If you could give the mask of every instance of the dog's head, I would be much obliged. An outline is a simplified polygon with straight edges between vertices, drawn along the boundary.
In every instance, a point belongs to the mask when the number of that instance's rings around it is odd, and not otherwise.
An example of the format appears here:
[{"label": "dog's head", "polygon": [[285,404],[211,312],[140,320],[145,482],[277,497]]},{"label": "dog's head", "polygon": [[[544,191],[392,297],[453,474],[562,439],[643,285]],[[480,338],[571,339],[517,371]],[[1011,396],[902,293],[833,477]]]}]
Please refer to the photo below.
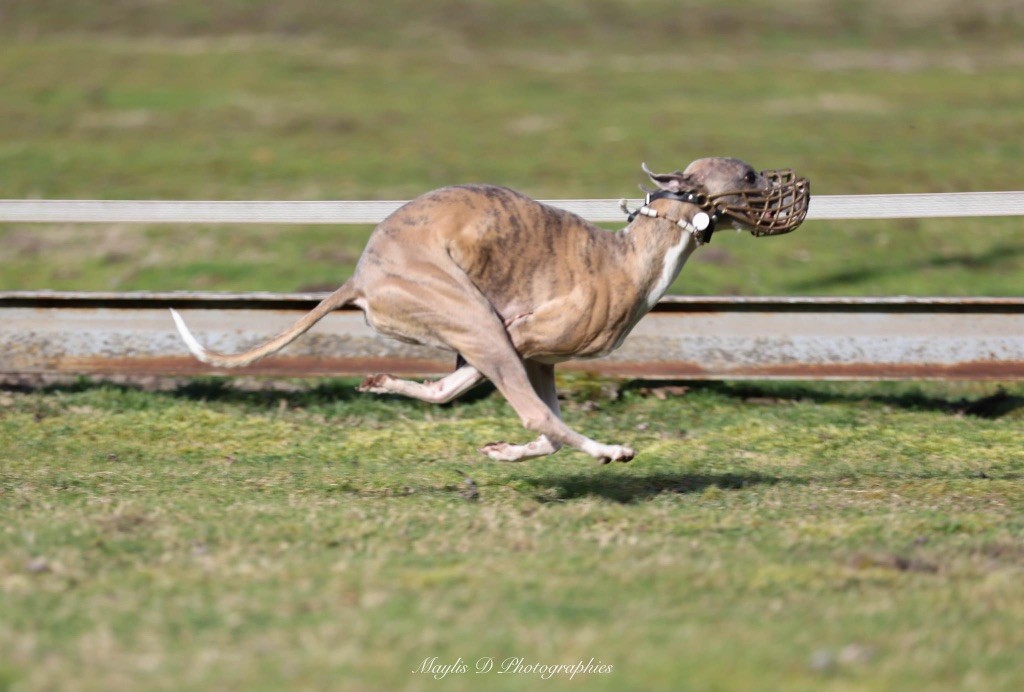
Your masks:
[{"label": "dog's head", "polygon": [[644,165],[643,169],[659,189],[676,194],[695,193],[698,205],[716,218],[729,218],[735,227],[752,232],[755,236],[788,233],[798,227],[806,216],[810,195],[810,184],[806,178],[798,178],[792,170],[772,170],[758,171],[744,161],[735,158],[711,157],[694,160],[682,171],[665,174],[654,173]]}]

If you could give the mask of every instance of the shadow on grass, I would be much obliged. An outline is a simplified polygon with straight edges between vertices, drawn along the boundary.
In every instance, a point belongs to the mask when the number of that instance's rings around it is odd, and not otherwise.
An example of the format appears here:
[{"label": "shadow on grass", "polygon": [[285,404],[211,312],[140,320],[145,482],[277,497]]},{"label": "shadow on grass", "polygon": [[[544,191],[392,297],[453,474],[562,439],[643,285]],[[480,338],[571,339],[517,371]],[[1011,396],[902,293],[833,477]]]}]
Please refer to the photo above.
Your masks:
[{"label": "shadow on grass", "polygon": [[237,387],[229,378],[204,378],[181,383],[175,388],[167,393],[173,397],[199,401],[213,401],[243,405],[256,408],[278,408],[284,400],[290,407],[303,407],[340,401],[348,401],[365,396],[355,391],[355,382],[328,381],[309,387],[299,387],[289,389],[254,387]]},{"label": "shadow on grass", "polygon": [[796,478],[784,478],[752,472],[709,474],[681,472],[653,472],[639,475],[599,474],[564,474],[527,478],[526,482],[540,489],[556,491],[555,499],[542,493],[536,498],[542,502],[561,501],[589,497],[598,497],[624,504],[636,503],[664,493],[688,494],[701,492],[710,487],[715,487],[725,490],[735,490],[757,485],[802,484],[807,481]]},{"label": "shadow on grass", "polygon": [[103,389],[121,392],[150,392],[163,396],[199,401],[211,401],[238,404],[256,408],[279,408],[283,399],[290,406],[303,406],[364,398],[368,396],[355,391],[357,380],[326,380],[314,385],[305,385],[276,380],[241,380],[229,377],[204,377],[186,378],[143,376],[122,378],[90,377],[84,376],[72,379],[60,376],[54,378],[44,377],[11,378],[3,383],[2,389],[27,393],[54,394],[58,393],[71,394]]},{"label": "shadow on grass", "polygon": [[[198,400],[238,403],[253,407],[279,408],[283,399],[292,407],[302,407],[327,404],[341,401],[370,400],[408,403],[417,401],[406,396],[369,394],[358,392],[356,388],[358,380],[328,380],[314,386],[290,391],[286,389],[237,388],[226,378],[189,381],[180,385],[171,393],[177,397]],[[443,407],[475,402],[491,395],[496,389],[487,381],[452,402],[437,405]]]},{"label": "shadow on grass", "polygon": [[[101,377],[37,376],[0,376],[0,391],[49,394],[72,394],[104,389],[122,392],[149,392],[172,398],[233,404],[256,409],[280,409],[283,401],[288,408],[301,408],[356,401],[375,401],[420,406],[419,402],[411,398],[397,395],[366,394],[355,390],[361,378],[322,378],[313,383],[271,379],[220,377],[161,377],[155,376]],[[490,397],[497,389],[489,382],[483,382],[451,403],[437,405],[443,408],[477,402]]]},{"label": "shadow on grass", "polygon": [[938,412],[954,415],[965,415],[989,419],[997,419],[1024,407],[1024,397],[1011,394],[1000,388],[994,394],[972,401],[962,398],[952,398],[929,395],[919,391],[911,391],[891,394],[858,392],[824,391],[816,386],[798,383],[775,383],[764,385],[754,383],[700,382],[681,381],[677,382],[634,380],[624,386],[623,391],[662,387],[669,385],[684,386],[693,392],[708,392],[735,399],[755,401],[759,403],[793,403],[807,401],[821,404],[870,402],[909,411]]},{"label": "shadow on grass", "polygon": [[[28,377],[24,378],[5,378],[0,390],[45,393],[79,393],[101,388],[114,389],[124,392],[149,391],[176,398],[236,404],[258,409],[279,409],[284,401],[290,409],[361,400],[416,405],[415,400],[395,395],[369,395],[356,391],[358,378],[326,379],[312,385],[273,380],[240,381],[229,377],[181,378],[135,378],[123,382],[100,378],[79,377],[73,380],[62,378],[58,381]],[[993,394],[974,400],[931,395],[918,391],[891,393],[841,391],[841,385],[794,382],[751,383],[699,381],[632,380],[623,383],[618,391],[624,392],[671,387],[683,387],[693,393],[707,392],[726,397],[760,404],[810,402],[823,404],[868,402],[911,411],[939,412],[951,415],[964,415],[995,420],[1024,408],[1024,396],[1000,388]],[[496,389],[486,381],[442,408],[474,403],[494,395]]]}]

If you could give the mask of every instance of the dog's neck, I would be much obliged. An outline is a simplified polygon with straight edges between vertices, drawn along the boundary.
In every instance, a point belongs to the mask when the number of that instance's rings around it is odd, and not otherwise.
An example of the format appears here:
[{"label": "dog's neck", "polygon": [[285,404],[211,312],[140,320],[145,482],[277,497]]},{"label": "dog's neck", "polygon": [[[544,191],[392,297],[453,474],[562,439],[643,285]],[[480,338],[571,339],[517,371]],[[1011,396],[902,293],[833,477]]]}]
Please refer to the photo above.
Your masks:
[{"label": "dog's neck", "polygon": [[659,213],[658,219],[640,215],[620,233],[632,261],[628,263],[638,290],[638,304],[643,314],[649,311],[668,289],[689,257],[699,245],[692,233],[676,224],[677,219],[688,219],[700,209],[692,205],[670,200],[658,200],[651,204]]}]

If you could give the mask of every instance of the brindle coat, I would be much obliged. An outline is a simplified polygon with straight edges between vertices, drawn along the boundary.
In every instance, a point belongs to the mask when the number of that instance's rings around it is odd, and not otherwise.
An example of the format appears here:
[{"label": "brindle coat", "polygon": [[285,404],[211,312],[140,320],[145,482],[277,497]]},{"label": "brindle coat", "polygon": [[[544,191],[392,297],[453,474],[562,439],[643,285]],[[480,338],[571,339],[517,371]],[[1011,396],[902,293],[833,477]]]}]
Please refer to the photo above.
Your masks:
[{"label": "brindle coat", "polygon": [[[664,198],[651,203],[660,218],[639,216],[621,232],[607,232],[570,213],[547,206],[505,187],[466,185],[441,188],[409,202],[383,221],[372,234],[352,278],[289,329],[258,348],[236,355],[214,353],[201,347],[175,312],[173,316],[190,351],[202,361],[221,367],[242,367],[281,349],[333,310],[348,303],[360,307],[376,332],[407,342],[436,346],[457,352],[463,365],[444,379],[420,384],[380,374],[366,378],[359,390],[401,394],[439,403],[452,400],[486,378],[492,381],[517,412],[525,427],[541,435],[528,444],[492,443],[481,449],[493,459],[515,461],[556,452],[564,443],[603,461],[630,461],[635,452],[626,446],[601,444],[572,430],[561,420],[554,382],[554,364],[573,358],[597,357],[612,352],[667,289],[698,244],[692,233],[673,222],[691,219],[700,210],[691,204]],[[746,163],[729,157],[694,160],[683,172],[650,176],[661,189],[676,191],[701,187],[710,194],[736,190],[765,189],[769,182]]]}]

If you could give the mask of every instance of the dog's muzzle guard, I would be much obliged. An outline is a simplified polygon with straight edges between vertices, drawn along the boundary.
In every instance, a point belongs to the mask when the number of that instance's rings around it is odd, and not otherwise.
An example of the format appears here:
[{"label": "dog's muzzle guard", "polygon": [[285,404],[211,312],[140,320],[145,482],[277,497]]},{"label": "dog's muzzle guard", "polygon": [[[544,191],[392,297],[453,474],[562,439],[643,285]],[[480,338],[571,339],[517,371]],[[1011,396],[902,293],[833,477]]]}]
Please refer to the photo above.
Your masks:
[{"label": "dog's muzzle guard", "polygon": [[628,221],[632,222],[638,214],[653,217],[659,216],[649,205],[656,199],[671,199],[696,205],[707,215],[707,221],[700,218],[700,213],[693,218],[696,223],[683,226],[695,234],[696,239],[700,244],[709,243],[718,222],[724,218],[729,218],[749,230],[756,237],[785,234],[795,230],[806,218],[810,197],[810,184],[808,178],[798,177],[792,169],[764,170],[760,173],[771,185],[764,190],[738,190],[709,195],[699,189],[689,190],[676,193],[664,190],[647,193],[642,207],[632,211],[627,208],[625,199],[620,201],[620,207],[628,216]]},{"label": "dog's muzzle guard", "polygon": [[770,182],[768,189],[730,191],[707,197],[708,206],[714,210],[713,216],[730,218],[749,228],[754,236],[781,235],[795,230],[806,218],[810,197],[810,184],[807,178],[798,177],[792,169],[764,170],[760,174]]}]

